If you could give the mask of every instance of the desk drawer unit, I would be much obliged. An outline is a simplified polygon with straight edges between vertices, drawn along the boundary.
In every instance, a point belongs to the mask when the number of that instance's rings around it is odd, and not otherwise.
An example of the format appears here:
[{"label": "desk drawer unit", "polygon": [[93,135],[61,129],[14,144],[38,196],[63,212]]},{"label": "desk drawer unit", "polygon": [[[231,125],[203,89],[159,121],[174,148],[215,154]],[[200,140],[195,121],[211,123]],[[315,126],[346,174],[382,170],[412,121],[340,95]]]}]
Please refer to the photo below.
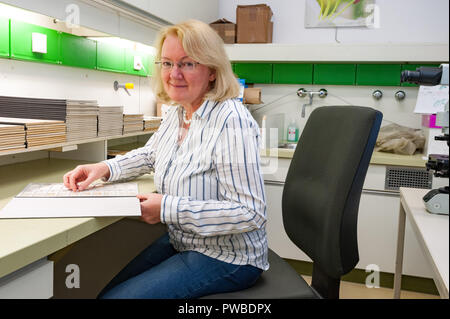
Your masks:
[{"label": "desk drawer unit", "polygon": [[50,299],[53,295],[53,261],[46,260],[48,258],[43,258],[12,273],[0,278],[0,299]]}]

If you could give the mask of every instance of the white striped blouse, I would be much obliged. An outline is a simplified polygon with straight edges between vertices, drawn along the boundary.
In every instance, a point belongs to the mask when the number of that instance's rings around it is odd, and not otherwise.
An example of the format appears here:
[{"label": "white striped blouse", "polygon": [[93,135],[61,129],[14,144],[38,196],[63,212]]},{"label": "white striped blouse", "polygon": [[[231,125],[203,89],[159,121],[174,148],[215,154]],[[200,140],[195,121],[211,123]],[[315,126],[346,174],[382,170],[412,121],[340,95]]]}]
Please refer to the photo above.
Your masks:
[{"label": "white striped blouse", "polygon": [[105,161],[110,169],[110,181],[130,179],[154,170],[154,181],[157,192],[163,194],[161,205],[161,222],[167,225],[171,243],[177,251],[196,251],[225,262],[241,265],[249,264],[264,270],[268,269],[268,249],[266,233],[266,208],[263,178],[261,172],[259,151],[260,139],[259,127],[247,109],[236,99],[230,99],[223,102],[206,101],[195,111],[187,134],[182,142],[178,144],[178,135],[181,129],[182,113],[181,106],[172,106],[157,132],[153,134],[144,147],[131,151],[124,155]]}]

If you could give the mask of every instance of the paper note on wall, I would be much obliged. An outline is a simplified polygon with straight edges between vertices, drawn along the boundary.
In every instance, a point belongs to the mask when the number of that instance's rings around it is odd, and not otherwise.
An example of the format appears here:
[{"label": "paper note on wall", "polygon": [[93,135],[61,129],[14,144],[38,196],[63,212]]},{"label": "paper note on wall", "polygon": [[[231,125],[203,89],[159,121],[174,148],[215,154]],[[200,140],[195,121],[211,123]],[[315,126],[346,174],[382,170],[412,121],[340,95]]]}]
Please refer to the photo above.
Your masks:
[{"label": "paper note on wall", "polygon": [[429,114],[435,114],[438,112],[443,112],[445,105],[449,99],[449,87],[446,85],[438,85],[436,86],[422,86],[420,87],[414,112],[416,113]]}]

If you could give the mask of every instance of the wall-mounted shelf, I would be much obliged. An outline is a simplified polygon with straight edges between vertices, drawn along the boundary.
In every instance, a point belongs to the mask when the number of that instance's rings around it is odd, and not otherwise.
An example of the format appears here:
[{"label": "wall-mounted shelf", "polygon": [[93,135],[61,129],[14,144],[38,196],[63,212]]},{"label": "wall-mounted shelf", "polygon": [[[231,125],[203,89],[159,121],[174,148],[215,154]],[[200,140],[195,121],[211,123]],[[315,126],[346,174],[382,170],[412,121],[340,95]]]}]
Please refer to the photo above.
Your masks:
[{"label": "wall-mounted shelf", "polygon": [[89,139],[81,140],[77,140],[61,143],[51,144],[22,149],[18,150],[0,152],[0,156],[11,155],[22,153],[25,153],[37,151],[49,150],[57,148],[62,148],[75,145],[90,143],[122,138],[133,137],[152,134],[155,132],[149,131],[143,131],[141,132],[135,132],[122,135],[109,136],[105,137],[100,137]]},{"label": "wall-mounted shelf", "polygon": [[404,63],[415,62],[449,62],[449,43],[421,43],[401,44],[385,43],[375,44],[371,43],[357,44],[352,43],[344,44],[275,44],[271,43],[269,44],[229,44],[225,46],[228,56],[231,61],[252,61],[265,62],[270,61],[274,62],[278,61],[291,62],[381,62],[400,62]]}]

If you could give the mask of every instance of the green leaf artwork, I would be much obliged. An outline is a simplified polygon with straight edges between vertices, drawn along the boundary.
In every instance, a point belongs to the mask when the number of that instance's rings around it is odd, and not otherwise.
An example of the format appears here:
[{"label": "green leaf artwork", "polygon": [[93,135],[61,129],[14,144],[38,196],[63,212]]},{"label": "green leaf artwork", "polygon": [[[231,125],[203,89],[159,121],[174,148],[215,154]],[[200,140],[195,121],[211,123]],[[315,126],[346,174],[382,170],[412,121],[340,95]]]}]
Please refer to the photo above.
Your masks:
[{"label": "green leaf artwork", "polygon": [[[352,5],[355,5],[359,3],[364,2],[364,0],[317,0],[318,3],[321,9],[320,12],[319,18],[320,20],[327,19],[333,20],[334,19],[342,14],[345,10]],[[337,12],[338,7],[342,4],[346,5],[338,11]],[[364,13],[359,10],[359,11],[361,15]],[[354,16],[354,18],[358,18],[359,17]],[[362,8],[361,4],[359,7]]]},{"label": "green leaf artwork", "polygon": [[326,27],[349,26],[367,26],[372,23],[374,14],[375,0],[307,0],[306,5],[306,12],[305,27]]}]

